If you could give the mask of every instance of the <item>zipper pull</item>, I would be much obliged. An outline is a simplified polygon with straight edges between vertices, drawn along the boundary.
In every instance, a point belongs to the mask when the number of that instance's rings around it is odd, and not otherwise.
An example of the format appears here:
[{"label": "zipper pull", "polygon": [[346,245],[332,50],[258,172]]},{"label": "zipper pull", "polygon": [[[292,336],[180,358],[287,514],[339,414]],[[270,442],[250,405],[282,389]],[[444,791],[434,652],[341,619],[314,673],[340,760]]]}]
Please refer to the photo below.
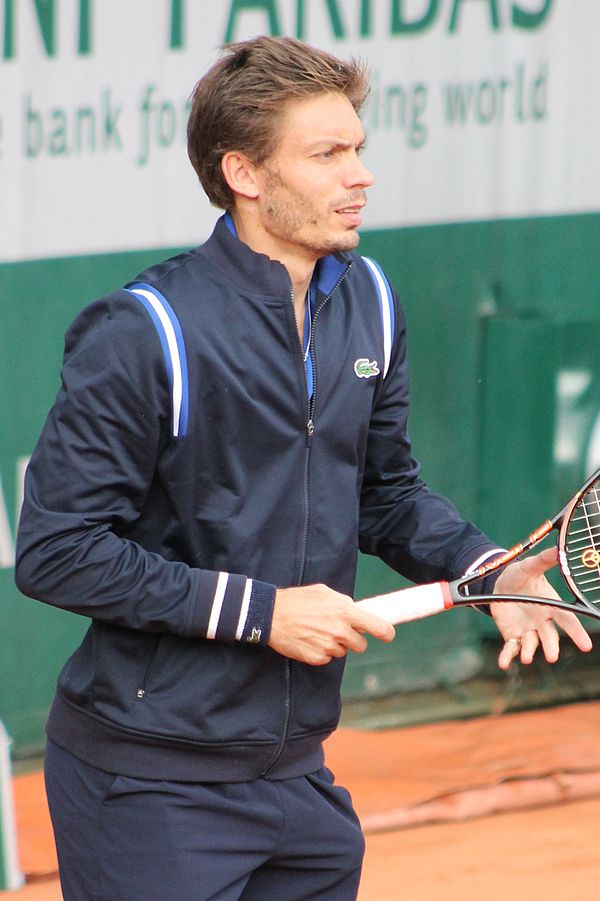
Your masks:
[{"label": "zipper pull", "polygon": [[310,418],[307,423],[306,430],[307,428],[307,445],[310,447],[312,443],[312,440],[314,432],[314,423],[312,418]]}]

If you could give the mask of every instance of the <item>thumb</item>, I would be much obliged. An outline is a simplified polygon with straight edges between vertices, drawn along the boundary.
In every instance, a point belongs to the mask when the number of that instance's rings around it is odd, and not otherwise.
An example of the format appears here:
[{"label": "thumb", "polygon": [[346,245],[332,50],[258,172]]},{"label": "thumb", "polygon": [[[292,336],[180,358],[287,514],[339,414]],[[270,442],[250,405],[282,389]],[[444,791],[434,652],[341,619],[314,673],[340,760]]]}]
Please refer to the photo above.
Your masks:
[{"label": "thumb", "polygon": [[542,575],[548,570],[554,567],[558,562],[558,551],[556,547],[550,547],[533,556],[527,558],[521,563],[530,576]]}]

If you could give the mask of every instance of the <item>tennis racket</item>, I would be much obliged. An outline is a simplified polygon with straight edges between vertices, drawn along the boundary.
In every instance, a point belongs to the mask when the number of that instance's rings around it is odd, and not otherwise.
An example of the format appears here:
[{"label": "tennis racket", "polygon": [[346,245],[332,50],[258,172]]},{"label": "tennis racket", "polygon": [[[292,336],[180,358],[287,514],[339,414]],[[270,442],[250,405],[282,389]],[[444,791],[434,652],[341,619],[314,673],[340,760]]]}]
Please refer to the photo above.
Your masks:
[{"label": "tennis racket", "polygon": [[[485,604],[490,602],[517,601],[560,608],[600,620],[600,468],[580,488],[561,511],[545,522],[524,541],[505,552],[499,557],[452,582],[438,582],[420,585],[358,601],[359,606],[382,617],[394,625],[430,616],[458,606]],[[480,594],[467,594],[469,586],[491,573],[497,572],[538,543],[554,529],[558,530],[558,561],[563,578],[574,600],[568,601],[518,595]]]}]

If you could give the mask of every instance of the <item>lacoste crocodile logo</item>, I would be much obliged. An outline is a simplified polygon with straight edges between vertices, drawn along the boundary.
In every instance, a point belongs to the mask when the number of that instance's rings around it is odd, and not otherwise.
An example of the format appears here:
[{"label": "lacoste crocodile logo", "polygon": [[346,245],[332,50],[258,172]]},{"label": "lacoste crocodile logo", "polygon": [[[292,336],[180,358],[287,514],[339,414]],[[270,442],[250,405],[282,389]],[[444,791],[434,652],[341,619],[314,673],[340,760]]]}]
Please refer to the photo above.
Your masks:
[{"label": "lacoste crocodile logo", "polygon": [[246,638],[246,643],[252,643],[256,644],[260,643],[262,633],[261,629],[256,627],[252,627],[251,635]]},{"label": "lacoste crocodile logo", "polygon": [[354,368],[354,372],[358,378],[370,378],[378,375],[380,371],[376,360],[371,361],[367,358],[360,358],[355,361]]}]

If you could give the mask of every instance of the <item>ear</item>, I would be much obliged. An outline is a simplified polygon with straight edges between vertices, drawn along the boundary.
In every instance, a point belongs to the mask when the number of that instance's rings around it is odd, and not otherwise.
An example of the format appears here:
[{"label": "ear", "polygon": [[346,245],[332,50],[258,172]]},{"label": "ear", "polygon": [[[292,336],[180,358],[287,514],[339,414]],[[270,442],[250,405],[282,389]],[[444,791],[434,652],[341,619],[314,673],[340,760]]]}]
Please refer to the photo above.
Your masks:
[{"label": "ear", "polygon": [[259,193],[259,189],[256,177],[256,172],[254,164],[242,153],[237,151],[229,151],[223,155],[221,162],[221,167],[223,175],[228,185],[234,194],[251,199],[256,199]]}]

